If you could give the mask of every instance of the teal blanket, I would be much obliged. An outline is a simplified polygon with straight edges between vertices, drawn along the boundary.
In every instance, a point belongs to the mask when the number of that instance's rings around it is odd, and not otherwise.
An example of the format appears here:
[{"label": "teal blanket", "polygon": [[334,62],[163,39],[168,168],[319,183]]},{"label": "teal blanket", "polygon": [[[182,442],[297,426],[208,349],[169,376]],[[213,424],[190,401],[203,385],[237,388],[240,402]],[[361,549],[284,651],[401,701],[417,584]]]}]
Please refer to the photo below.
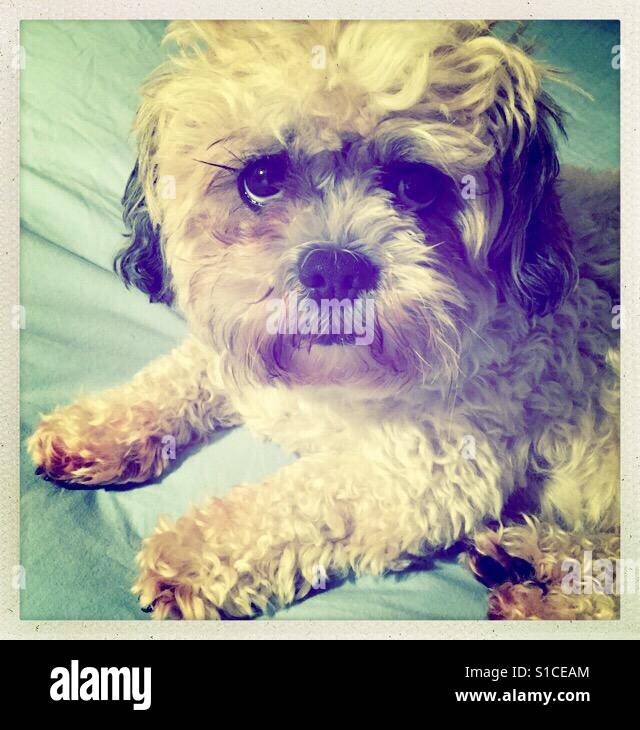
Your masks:
[{"label": "teal blanket", "polygon": [[[185,335],[185,323],[176,313],[159,304],[151,305],[140,292],[127,291],[112,272],[112,261],[122,242],[120,199],[135,158],[128,133],[136,110],[138,86],[163,57],[159,44],[165,21],[26,21],[20,28],[26,63],[21,76],[21,296],[26,323],[21,335],[21,422],[23,443],[37,423],[40,414],[71,401],[78,393],[100,390],[129,379],[146,363],[175,346]],[[25,449],[21,449],[21,558],[26,580],[21,602],[21,619],[148,619],[128,591],[135,578],[134,557],[142,537],[152,531],[159,515],[179,516],[192,503],[201,502],[206,495],[223,495],[235,482],[259,480],[290,460],[277,446],[257,441],[242,427],[219,435],[210,443],[184,456],[173,470],[155,482],[135,489],[66,490],[36,477]],[[618,71],[612,67],[612,47],[619,42],[617,22],[537,22],[526,32],[544,41],[538,53],[559,66],[577,70],[572,79],[595,96],[593,103],[562,86],[550,90],[572,114],[568,124],[570,145],[561,147],[563,161],[599,168],[618,167]],[[274,619],[482,619],[486,612],[486,590],[453,561],[439,560],[431,568],[378,578],[364,578],[334,586],[276,615]]]}]

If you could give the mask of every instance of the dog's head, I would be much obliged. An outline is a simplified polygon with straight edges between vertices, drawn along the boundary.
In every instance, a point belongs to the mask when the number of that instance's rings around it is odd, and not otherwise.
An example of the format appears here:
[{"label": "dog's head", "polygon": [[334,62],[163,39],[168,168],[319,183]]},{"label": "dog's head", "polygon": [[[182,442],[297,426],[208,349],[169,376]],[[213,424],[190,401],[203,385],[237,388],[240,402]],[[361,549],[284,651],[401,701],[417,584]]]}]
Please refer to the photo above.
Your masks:
[{"label": "dog's head", "polygon": [[[557,163],[551,127],[559,122],[558,111],[542,89],[543,68],[515,46],[493,37],[487,24],[473,22],[387,21],[226,21],[173,23],[165,41],[173,47],[170,59],[147,83],[136,123],[140,154],[125,193],[125,218],[131,229],[130,243],[117,262],[123,277],[158,301],[176,299],[197,335],[221,352],[226,369],[237,379],[264,382],[276,377],[287,384],[360,383],[373,386],[450,382],[456,376],[459,359],[497,306],[517,307],[526,316],[544,315],[558,306],[575,283],[575,269],[554,188]],[[337,300],[356,305],[338,310]]]}]

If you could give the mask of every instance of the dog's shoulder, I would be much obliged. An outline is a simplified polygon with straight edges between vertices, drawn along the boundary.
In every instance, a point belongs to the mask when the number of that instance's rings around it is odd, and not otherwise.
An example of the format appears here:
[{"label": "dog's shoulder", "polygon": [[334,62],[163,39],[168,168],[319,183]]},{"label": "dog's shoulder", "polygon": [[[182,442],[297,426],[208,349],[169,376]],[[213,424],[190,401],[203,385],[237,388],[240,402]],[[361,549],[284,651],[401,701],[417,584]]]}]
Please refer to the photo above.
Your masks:
[{"label": "dog's shoulder", "polygon": [[558,181],[562,209],[571,233],[574,255],[579,268],[581,279],[591,279],[604,289],[617,301],[619,297],[620,255],[620,187],[619,172],[614,170],[596,171],[570,166],[564,166]]}]

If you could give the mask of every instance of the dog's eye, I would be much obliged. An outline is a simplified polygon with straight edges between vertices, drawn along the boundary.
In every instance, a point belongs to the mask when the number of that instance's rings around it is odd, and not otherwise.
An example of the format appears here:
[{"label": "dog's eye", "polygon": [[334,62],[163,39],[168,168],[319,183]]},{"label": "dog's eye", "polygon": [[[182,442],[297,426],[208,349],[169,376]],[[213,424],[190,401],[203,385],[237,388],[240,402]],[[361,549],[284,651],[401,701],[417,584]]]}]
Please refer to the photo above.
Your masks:
[{"label": "dog's eye", "polygon": [[426,164],[414,163],[402,163],[386,169],[383,175],[383,186],[394,194],[399,203],[404,207],[410,210],[422,210],[431,206],[448,186],[449,179],[445,174]]},{"label": "dog's eye", "polygon": [[284,155],[268,155],[254,160],[248,164],[238,177],[238,185],[240,194],[244,201],[253,209],[259,209],[271,200],[281,195],[287,167],[287,162]]}]

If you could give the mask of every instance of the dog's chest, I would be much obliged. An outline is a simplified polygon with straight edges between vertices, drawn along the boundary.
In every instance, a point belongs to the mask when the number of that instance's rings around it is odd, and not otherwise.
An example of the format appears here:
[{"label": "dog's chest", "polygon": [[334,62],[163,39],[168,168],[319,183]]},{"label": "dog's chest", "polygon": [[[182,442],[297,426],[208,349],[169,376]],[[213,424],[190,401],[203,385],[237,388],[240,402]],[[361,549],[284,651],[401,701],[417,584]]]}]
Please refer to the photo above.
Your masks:
[{"label": "dog's chest", "polygon": [[406,401],[397,400],[379,401],[308,395],[303,391],[282,389],[266,386],[244,390],[233,397],[233,401],[245,424],[253,433],[276,442],[286,450],[297,454],[358,452],[366,459],[381,459],[388,463],[407,464],[423,460],[426,453],[432,450],[432,430],[429,425],[431,418],[444,420],[445,414],[431,407],[431,417],[426,419],[408,406]]},{"label": "dog's chest", "polygon": [[255,434],[273,440],[288,451],[300,453],[309,453],[326,450],[340,450],[340,444],[344,444],[346,439],[353,440],[361,425],[370,418],[370,409],[364,403],[349,410],[337,407],[335,403],[306,397],[297,390],[265,386],[246,389],[233,396],[233,402],[247,427]]}]

